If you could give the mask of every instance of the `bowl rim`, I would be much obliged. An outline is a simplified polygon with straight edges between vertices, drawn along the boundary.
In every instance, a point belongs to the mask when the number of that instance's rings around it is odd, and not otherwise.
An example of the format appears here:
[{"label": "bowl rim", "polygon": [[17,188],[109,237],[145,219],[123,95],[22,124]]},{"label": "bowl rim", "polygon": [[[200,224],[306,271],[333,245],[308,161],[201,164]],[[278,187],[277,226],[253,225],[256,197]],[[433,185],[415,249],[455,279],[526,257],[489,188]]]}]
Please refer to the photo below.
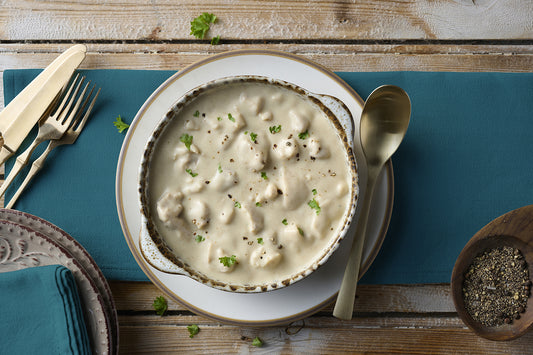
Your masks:
[{"label": "bowl rim", "polygon": [[[224,77],[209,81],[190,90],[175,101],[152,131],[149,139],[145,146],[138,176],[138,194],[142,220],[141,224],[146,230],[150,239],[161,256],[169,260],[179,270],[165,270],[150,260],[150,256],[141,249],[141,253],[146,261],[155,268],[163,272],[185,275],[205,285],[225,291],[244,293],[263,292],[284,288],[308,276],[326,262],[335,251],[348,232],[349,227],[354,218],[358,200],[358,189],[359,178],[353,143],[354,121],[349,109],[339,100],[331,96],[312,93],[296,85],[280,79],[257,75],[237,75]],[[334,127],[342,143],[347,161],[352,183],[350,187],[351,200],[350,205],[343,217],[342,228],[324,247],[325,251],[310,262],[303,268],[283,280],[252,285],[230,283],[213,279],[180,260],[171,250],[157,230],[152,220],[148,202],[147,191],[149,176],[149,165],[152,151],[158,139],[168,125],[191,100],[205,93],[226,84],[239,82],[246,83],[253,82],[278,86],[290,90],[307,99],[324,113]],[[342,108],[349,119],[351,126],[351,132],[347,132],[333,111],[320,99],[325,97],[335,100]]]}]

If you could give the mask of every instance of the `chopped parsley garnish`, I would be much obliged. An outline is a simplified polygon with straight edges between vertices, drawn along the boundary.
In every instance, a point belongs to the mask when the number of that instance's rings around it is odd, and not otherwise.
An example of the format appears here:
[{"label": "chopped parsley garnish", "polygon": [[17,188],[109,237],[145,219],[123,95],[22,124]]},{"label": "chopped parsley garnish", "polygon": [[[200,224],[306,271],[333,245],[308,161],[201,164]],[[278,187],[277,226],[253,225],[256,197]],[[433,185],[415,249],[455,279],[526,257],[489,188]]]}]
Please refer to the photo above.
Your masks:
[{"label": "chopped parsley garnish", "polygon": [[197,236],[196,234],[195,241],[199,243],[205,241],[205,238],[201,235],[198,234]]},{"label": "chopped parsley garnish", "polygon": [[275,134],[275,133],[279,133],[281,130],[281,125],[277,125],[279,126],[273,126],[269,127],[270,133]]},{"label": "chopped parsley garnish", "polygon": [[193,136],[191,136],[186,133],[180,137],[180,141],[184,143],[187,149],[190,150],[190,146],[191,146],[193,140]]},{"label": "chopped parsley garnish", "polygon": [[238,208],[241,208],[241,204],[237,201],[235,201],[234,206]]},{"label": "chopped parsley garnish", "polygon": [[189,33],[197,38],[202,39],[206,36],[205,35],[210,28],[210,25],[216,22],[217,18],[214,14],[204,12],[190,23],[191,25],[191,33]]},{"label": "chopped parsley garnish", "polygon": [[217,120],[220,121],[223,119],[221,117],[217,117]]},{"label": "chopped parsley garnish", "polygon": [[220,263],[221,263],[226,267],[230,267],[236,263],[236,257],[237,256],[233,255],[230,257],[226,256],[222,257],[219,258]]},{"label": "chopped parsley garnish", "polygon": [[196,177],[198,174],[199,173],[195,173],[189,168],[185,170],[187,171],[186,172],[190,174],[192,177]]},{"label": "chopped parsley garnish", "polygon": [[317,194],[317,190],[316,189],[312,189],[312,194],[315,195]]},{"label": "chopped parsley garnish", "polygon": [[262,207],[262,204],[260,202],[256,202],[256,206],[258,207]]},{"label": "chopped parsley garnish", "polygon": [[218,35],[214,37],[211,40],[211,45],[218,45],[220,41],[220,35]]},{"label": "chopped parsley garnish", "polygon": [[255,143],[256,142],[257,134],[253,132],[250,132],[250,137],[251,141]]},{"label": "chopped parsley garnish", "polygon": [[200,112],[197,110],[196,110],[193,115],[195,117],[199,117],[200,116]]},{"label": "chopped parsley garnish", "polygon": [[320,213],[321,209],[318,202],[313,197],[313,200],[310,200],[308,203],[309,207],[310,207],[315,210],[317,215]]},{"label": "chopped parsley garnish", "polygon": [[188,325],[187,328],[189,332],[189,337],[192,338],[199,333],[200,329],[197,324],[192,324],[194,325]]},{"label": "chopped parsley garnish", "polygon": [[304,236],[304,231],[299,227],[297,227],[298,231],[301,236]]},{"label": "chopped parsley garnish", "polygon": [[221,166],[220,162],[217,169],[219,173],[222,173],[223,171],[221,167]]},{"label": "chopped parsley garnish", "polygon": [[264,244],[263,238],[259,237],[258,239],[257,237],[257,242],[262,245]]},{"label": "chopped parsley garnish", "polygon": [[262,347],[263,346],[263,342],[259,337],[255,337],[252,342],[252,346],[258,347]]},{"label": "chopped parsley garnish", "polygon": [[121,116],[119,115],[115,120],[113,124],[117,128],[119,133],[121,133],[128,129],[129,128],[129,124],[128,124],[123,121],[122,120]]},{"label": "chopped parsley garnish", "polygon": [[154,301],[152,305],[152,306],[155,310],[157,315],[163,316],[166,311],[167,311],[168,307],[166,299],[162,296],[158,296]]},{"label": "chopped parsley garnish", "polygon": [[265,180],[269,179],[268,178],[266,172],[261,172],[261,177]]},{"label": "chopped parsley garnish", "polygon": [[235,118],[233,117],[231,113],[228,113],[228,119],[233,122],[235,122]]},{"label": "chopped parsley garnish", "polygon": [[307,138],[308,138],[309,134],[308,131],[304,131],[306,132],[299,133],[298,136],[299,138],[303,140]]},{"label": "chopped parsley garnish", "polygon": [[287,219],[286,218],[282,220],[282,224],[287,225],[288,225]]}]

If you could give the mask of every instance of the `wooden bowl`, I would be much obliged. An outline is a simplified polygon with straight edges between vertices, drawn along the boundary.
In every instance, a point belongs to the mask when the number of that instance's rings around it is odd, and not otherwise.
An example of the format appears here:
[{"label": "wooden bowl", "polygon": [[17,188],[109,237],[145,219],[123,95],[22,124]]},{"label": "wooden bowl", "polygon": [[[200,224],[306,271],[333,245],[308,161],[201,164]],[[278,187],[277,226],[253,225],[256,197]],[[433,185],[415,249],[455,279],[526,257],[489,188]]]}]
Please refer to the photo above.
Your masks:
[{"label": "wooden bowl", "polygon": [[474,258],[484,252],[494,248],[508,246],[520,250],[526,261],[531,281],[533,274],[533,204],[509,212],[493,220],[474,235],[461,252],[455,264],[452,275],[451,284],[453,301],[459,316],[466,325],[478,335],[491,340],[509,340],[517,338],[527,332],[533,326],[533,296],[528,298],[526,309],[519,319],[513,319],[512,323],[489,327],[482,324],[472,318],[465,307],[462,291],[465,272],[470,266]]}]

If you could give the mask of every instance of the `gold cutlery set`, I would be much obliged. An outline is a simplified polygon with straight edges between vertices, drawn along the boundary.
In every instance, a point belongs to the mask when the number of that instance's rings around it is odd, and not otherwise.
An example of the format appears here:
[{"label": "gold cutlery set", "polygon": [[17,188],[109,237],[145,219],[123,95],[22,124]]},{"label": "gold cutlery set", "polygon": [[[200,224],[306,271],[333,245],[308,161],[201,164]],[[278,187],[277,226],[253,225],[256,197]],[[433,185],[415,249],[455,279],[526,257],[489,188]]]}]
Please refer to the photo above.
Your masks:
[{"label": "gold cutlery set", "polygon": [[4,163],[8,158],[14,154],[37,122],[39,127],[37,136],[27,149],[16,158],[13,168],[0,188],[0,197],[4,195],[6,190],[23,167],[27,165],[35,148],[45,141],[49,141],[47,148],[33,163],[28,174],[6,207],[11,208],[31,180],[41,168],[49,153],[57,146],[74,143],[81,132],[87,120],[100,91],[99,88],[93,96],[95,85],[87,92],[91,82],[86,83],[79,93],[85,78],[78,75],[69,83],[74,72],[86,56],[86,47],[78,43],[67,50],[55,60],[0,112],[0,164]]}]

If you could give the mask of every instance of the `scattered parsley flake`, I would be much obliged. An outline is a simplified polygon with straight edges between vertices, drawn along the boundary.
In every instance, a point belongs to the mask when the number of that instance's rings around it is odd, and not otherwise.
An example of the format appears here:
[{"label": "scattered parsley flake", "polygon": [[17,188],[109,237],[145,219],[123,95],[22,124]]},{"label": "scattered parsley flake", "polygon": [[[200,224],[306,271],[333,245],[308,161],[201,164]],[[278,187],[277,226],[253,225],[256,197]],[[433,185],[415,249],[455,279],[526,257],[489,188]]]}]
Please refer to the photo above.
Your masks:
[{"label": "scattered parsley flake", "polygon": [[193,325],[188,325],[187,328],[189,332],[189,337],[192,338],[199,333],[200,329],[197,324],[191,324]]},{"label": "scattered parsley flake", "polygon": [[220,121],[223,119],[221,117],[217,117],[217,120]]},{"label": "scattered parsley flake", "polygon": [[197,110],[196,110],[193,115],[195,117],[199,117],[200,116],[200,112]]},{"label": "scattered parsley flake", "polygon": [[125,123],[122,119],[120,115],[115,119],[115,120],[113,124],[117,128],[119,133],[122,133],[129,128],[129,124]]},{"label": "scattered parsley flake", "polygon": [[310,207],[315,210],[317,215],[320,213],[321,209],[318,202],[313,197],[313,200],[310,200],[308,203],[309,207]]},{"label": "scattered parsley flake", "polygon": [[241,204],[237,201],[235,201],[234,206],[238,208],[241,208]]},{"label": "scattered parsley flake", "polygon": [[221,263],[226,267],[230,267],[236,263],[236,257],[237,256],[233,255],[230,257],[226,256],[222,257],[219,258],[220,263]]},{"label": "scattered parsley flake", "polygon": [[261,347],[263,346],[263,342],[259,337],[255,337],[252,342],[252,346]]},{"label": "scattered parsley flake", "polygon": [[217,169],[219,173],[222,173],[223,171],[221,167],[221,166],[220,162]]},{"label": "scattered parsley flake", "polygon": [[211,45],[218,45],[220,41],[220,35],[218,35],[214,37],[211,40]]},{"label": "scattered parsley flake", "polygon": [[268,178],[266,172],[261,172],[261,177],[265,180],[269,179]]},{"label": "scattered parsley flake", "polygon": [[256,142],[257,134],[253,132],[250,132],[250,137],[251,141],[255,143]]},{"label": "scattered parsley flake", "polygon": [[152,306],[155,310],[157,315],[163,316],[166,311],[167,311],[168,307],[166,299],[162,296],[158,296],[154,301],[152,305]]},{"label": "scattered parsley flake", "polygon": [[308,131],[304,131],[306,132],[299,133],[298,136],[299,138],[303,140],[309,137],[309,135]]},{"label": "scattered parsley flake", "polygon": [[187,171],[186,172],[190,174],[192,177],[196,177],[198,174],[199,173],[195,173],[189,168],[185,170]]},{"label": "scattered parsley flake", "polygon": [[264,244],[263,238],[259,237],[258,239],[257,237],[257,242],[262,245]]},{"label": "scattered parsley flake", "polygon": [[217,18],[214,14],[204,12],[190,23],[191,25],[191,33],[189,33],[197,38],[202,39],[206,36],[205,35],[210,28],[210,25],[216,22]]},{"label": "scattered parsley flake", "polygon": [[235,118],[233,117],[231,113],[228,113],[228,119],[233,122],[235,122]]},{"label": "scattered parsley flake", "polygon": [[298,231],[301,236],[304,236],[304,231],[299,227],[297,227]]},{"label": "scattered parsley flake", "polygon": [[282,220],[282,224],[287,225],[288,225],[287,219],[286,218]]},{"label": "scattered parsley flake", "polygon": [[260,202],[256,202],[256,206],[258,207],[262,207],[262,204]]},{"label": "scattered parsley flake", "polygon": [[315,195],[317,194],[317,190],[316,189],[312,189],[312,194]]},{"label": "scattered parsley flake", "polygon": [[184,143],[187,149],[190,150],[190,146],[191,146],[193,140],[193,136],[191,136],[186,133],[185,133],[180,137],[180,141]]},{"label": "scattered parsley flake", "polygon": [[205,241],[205,238],[201,235],[198,234],[197,236],[196,234],[195,241],[199,243]]},{"label": "scattered parsley flake", "polygon": [[277,125],[279,126],[273,126],[269,127],[269,130],[271,134],[279,133],[281,130],[281,125]]}]

